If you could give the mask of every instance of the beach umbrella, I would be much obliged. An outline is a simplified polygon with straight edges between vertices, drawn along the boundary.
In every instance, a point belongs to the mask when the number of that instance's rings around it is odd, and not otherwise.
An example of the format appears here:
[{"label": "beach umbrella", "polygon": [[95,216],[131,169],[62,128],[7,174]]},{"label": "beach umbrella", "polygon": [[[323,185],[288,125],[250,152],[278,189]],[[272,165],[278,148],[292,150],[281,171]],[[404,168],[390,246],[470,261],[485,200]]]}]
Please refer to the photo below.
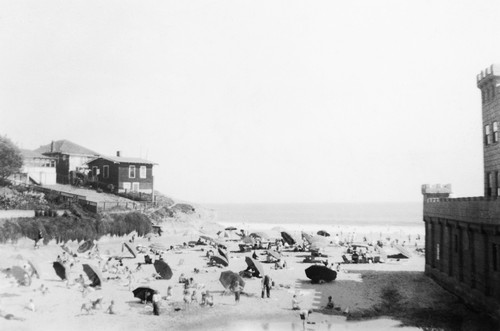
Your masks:
[{"label": "beach umbrella", "polygon": [[154,243],[150,245],[149,244],[149,248],[157,251],[166,251],[169,249],[166,246],[160,243]]},{"label": "beach umbrella", "polygon": [[145,301],[152,302],[152,297],[155,291],[153,288],[146,286],[142,286],[144,287],[139,287],[133,290],[134,297],[138,298],[142,301]]},{"label": "beach umbrella", "polygon": [[80,253],[86,253],[84,252],[88,251],[94,247],[94,244],[92,240],[88,240],[86,241],[78,247],[77,252]]},{"label": "beach umbrella", "polygon": [[313,236],[310,235],[310,234],[303,232],[302,231],[302,236],[303,240],[307,241],[310,245],[313,241]]},{"label": "beach umbrella", "polygon": [[294,245],[296,243],[294,239],[292,237],[288,232],[282,231],[281,234],[282,237],[285,242],[289,245]]},{"label": "beach umbrella", "polygon": [[321,236],[328,237],[330,236],[330,232],[329,234],[328,232],[324,230],[321,230],[316,233]]},{"label": "beach umbrella", "polygon": [[69,254],[71,256],[75,255],[74,254],[67,246],[63,245],[62,247],[61,245],[62,250]]},{"label": "beach umbrella", "polygon": [[18,266],[14,266],[10,269],[10,273],[19,283],[23,283],[25,278],[25,276],[27,273],[25,269]]},{"label": "beach umbrella", "polygon": [[260,238],[262,240],[267,240],[269,239],[269,235],[264,232],[256,232],[252,233],[248,236],[255,238]]},{"label": "beach umbrella", "polygon": [[67,279],[66,278],[66,270],[65,266],[61,263],[56,261],[57,262],[53,262],[53,268],[54,268],[57,275],[63,280]]},{"label": "beach umbrella", "polygon": [[220,247],[218,247],[218,250],[219,254],[227,260],[229,261],[228,254],[226,250]]},{"label": "beach umbrella", "polygon": [[411,257],[411,253],[402,246],[398,244],[394,244],[394,248],[398,251],[399,251],[402,256],[403,254],[403,258],[409,258]]},{"label": "beach umbrella", "polygon": [[267,253],[270,256],[278,261],[281,259],[281,254],[275,251],[268,250]]},{"label": "beach umbrella", "polygon": [[231,226],[224,229],[227,231],[233,231],[238,230],[236,229],[238,228],[234,227]]},{"label": "beach umbrella", "polygon": [[154,265],[154,267],[156,271],[162,278],[163,279],[167,279],[167,280],[172,278],[173,274],[171,269],[167,263],[161,260],[155,260]]},{"label": "beach umbrella", "polygon": [[333,270],[321,265],[313,265],[311,266],[305,270],[306,276],[314,283],[320,282],[321,281],[328,282],[332,281],[336,279],[337,275],[336,271]]},{"label": "beach umbrella", "polygon": [[83,269],[92,283],[90,286],[94,287],[99,286],[101,286],[104,279],[99,269],[99,268],[89,264],[83,264]]},{"label": "beach umbrella", "polygon": [[39,278],[40,278],[41,272],[40,274],[40,269],[37,264],[32,261],[33,260],[29,260],[27,261],[30,266],[32,270],[33,271],[31,276],[34,275],[38,276],[36,277]]},{"label": "beach umbrella", "polygon": [[246,257],[245,258],[245,262],[247,263],[248,267],[253,269],[257,271],[258,274],[257,277],[263,277],[265,274],[264,269],[261,263],[258,261],[248,256]]},{"label": "beach umbrella", "polygon": [[123,247],[124,247],[132,254],[133,258],[136,258],[137,257],[135,249],[127,243],[125,241],[122,246],[122,253],[123,251]]},{"label": "beach umbrella", "polygon": [[213,255],[210,257],[210,261],[216,263],[214,264],[219,264],[225,266],[226,268],[229,264],[228,260],[224,257],[219,255]]},{"label": "beach umbrella", "polygon": [[225,271],[221,273],[219,280],[225,289],[229,289],[236,280],[242,288],[245,286],[245,282],[239,274],[232,271]]}]

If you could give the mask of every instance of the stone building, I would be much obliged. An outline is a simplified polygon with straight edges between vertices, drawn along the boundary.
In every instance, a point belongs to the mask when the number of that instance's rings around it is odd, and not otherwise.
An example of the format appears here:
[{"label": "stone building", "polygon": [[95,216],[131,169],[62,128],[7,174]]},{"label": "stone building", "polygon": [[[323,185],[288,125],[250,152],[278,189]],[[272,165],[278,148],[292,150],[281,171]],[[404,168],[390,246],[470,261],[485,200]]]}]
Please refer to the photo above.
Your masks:
[{"label": "stone building", "polygon": [[424,197],[424,218],[426,233],[426,260],[425,273],[441,285],[464,299],[470,304],[500,319],[500,168],[500,150],[499,133],[500,111],[500,66],[492,65],[477,76],[477,86],[481,91],[484,140],[483,144],[484,162],[484,197],[449,198],[452,189],[448,186],[437,186],[423,185],[422,190]]}]

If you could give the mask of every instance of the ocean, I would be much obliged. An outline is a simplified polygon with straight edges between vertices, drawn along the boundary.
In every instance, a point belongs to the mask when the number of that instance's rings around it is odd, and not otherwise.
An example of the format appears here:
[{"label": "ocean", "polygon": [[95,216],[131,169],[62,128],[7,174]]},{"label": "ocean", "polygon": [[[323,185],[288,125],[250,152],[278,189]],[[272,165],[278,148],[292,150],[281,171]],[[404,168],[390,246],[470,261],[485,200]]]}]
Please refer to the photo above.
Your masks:
[{"label": "ocean", "polygon": [[215,212],[215,221],[224,225],[238,225],[243,228],[256,229],[270,229],[280,227],[296,231],[315,231],[323,229],[335,232],[344,231],[352,231],[375,232],[380,231],[386,232],[424,233],[423,210],[423,202],[399,202],[395,203],[318,203],[304,204],[300,203],[288,204],[212,204],[204,205]]}]

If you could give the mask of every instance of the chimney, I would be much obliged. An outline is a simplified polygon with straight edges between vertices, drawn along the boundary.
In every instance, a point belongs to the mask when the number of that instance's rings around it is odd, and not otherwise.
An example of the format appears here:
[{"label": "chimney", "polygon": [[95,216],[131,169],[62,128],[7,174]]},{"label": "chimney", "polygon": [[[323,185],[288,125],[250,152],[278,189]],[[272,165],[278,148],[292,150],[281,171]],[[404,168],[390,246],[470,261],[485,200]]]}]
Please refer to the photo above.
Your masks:
[{"label": "chimney", "polygon": [[121,151],[117,151],[116,154],[117,157],[121,157]]},{"label": "chimney", "polygon": [[51,141],[51,143],[50,152],[53,153],[54,151],[54,141]]}]

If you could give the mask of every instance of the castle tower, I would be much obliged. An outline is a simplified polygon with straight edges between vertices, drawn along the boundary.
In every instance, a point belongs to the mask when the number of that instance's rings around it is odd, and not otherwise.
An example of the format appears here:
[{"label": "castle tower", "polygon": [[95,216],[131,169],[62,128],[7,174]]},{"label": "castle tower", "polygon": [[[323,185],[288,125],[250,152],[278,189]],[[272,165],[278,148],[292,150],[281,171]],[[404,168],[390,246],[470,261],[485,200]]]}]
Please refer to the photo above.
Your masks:
[{"label": "castle tower", "polygon": [[484,178],[484,195],[487,197],[496,197],[500,196],[500,112],[500,65],[494,64],[477,74],[477,87],[481,90],[482,102],[483,138]]}]

